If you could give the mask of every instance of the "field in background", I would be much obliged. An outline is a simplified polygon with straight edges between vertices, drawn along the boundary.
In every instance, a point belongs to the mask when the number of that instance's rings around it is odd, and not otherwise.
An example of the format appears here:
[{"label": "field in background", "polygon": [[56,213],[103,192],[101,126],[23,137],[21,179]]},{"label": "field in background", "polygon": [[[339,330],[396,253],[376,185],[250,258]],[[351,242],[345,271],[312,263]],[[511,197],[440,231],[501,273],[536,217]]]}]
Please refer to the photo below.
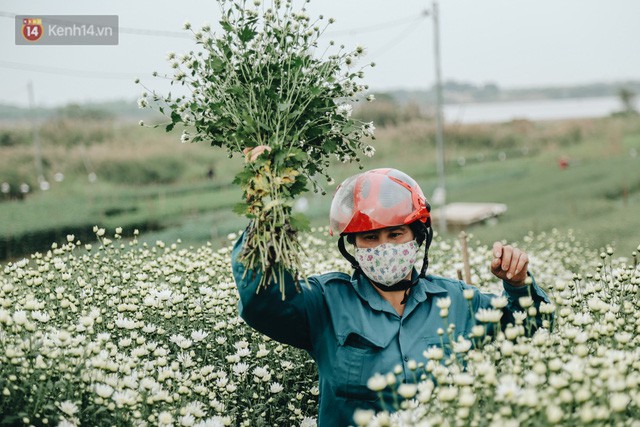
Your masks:
[{"label": "field in background", "polygon": [[[37,190],[31,129],[27,124],[3,124],[0,128],[0,183],[7,182],[11,188],[0,204],[0,259],[15,258],[31,252],[45,250],[52,241],[64,242],[68,233],[86,241],[92,239],[92,225],[111,228],[122,226],[128,236],[135,227],[144,233],[141,240],[181,241],[195,246],[210,240],[216,245],[226,243],[225,235],[246,226],[246,220],[232,213],[232,206],[239,201],[241,190],[231,183],[243,159],[228,159],[226,153],[203,144],[180,144],[178,131],[167,135],[163,130],[146,128],[116,120],[97,118],[57,118],[41,123],[39,134],[45,173],[51,187],[47,192]],[[513,121],[506,124],[450,126],[445,131],[447,186],[447,201],[507,203],[508,211],[496,224],[472,227],[469,231],[483,243],[489,244],[496,239],[519,240],[528,232],[573,229],[589,245],[596,249],[612,243],[618,255],[629,255],[640,243],[640,119],[633,116],[601,119],[546,122]],[[377,130],[376,156],[362,159],[363,168],[396,167],[417,178],[429,199],[437,184],[433,122],[411,118]],[[326,225],[330,200],[335,187],[319,180],[327,191],[326,195],[308,193],[306,212],[314,225]],[[333,164],[331,174],[337,182],[359,171],[355,164]],[[23,199],[19,189],[24,182],[32,188]],[[566,169],[559,166],[560,158],[568,160]],[[56,173],[65,175],[61,182],[56,181]]]}]

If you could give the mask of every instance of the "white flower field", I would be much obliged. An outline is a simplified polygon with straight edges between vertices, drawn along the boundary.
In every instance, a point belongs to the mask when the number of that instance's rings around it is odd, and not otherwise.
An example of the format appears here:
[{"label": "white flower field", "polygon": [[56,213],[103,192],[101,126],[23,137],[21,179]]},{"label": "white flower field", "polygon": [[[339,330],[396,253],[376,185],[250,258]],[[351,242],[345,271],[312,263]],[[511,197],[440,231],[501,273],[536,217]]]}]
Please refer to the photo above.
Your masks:
[{"label": "white flower field", "polygon": [[[231,246],[218,249],[209,245],[197,248],[159,242],[153,246],[122,238],[120,229],[113,237],[98,229],[99,243],[85,246],[69,235],[67,244],[53,245],[49,252],[4,265],[0,291],[0,425],[174,426],[315,426],[318,396],[316,368],[306,353],[270,340],[246,326],[237,313],[237,296],[230,269]],[[371,387],[397,389],[400,412],[375,414],[362,411],[355,414],[358,425],[540,426],[545,425],[640,425],[640,273],[636,252],[625,258],[606,249],[601,254],[583,247],[571,234],[553,233],[527,236],[520,245],[531,255],[530,269],[554,303],[541,307],[549,321],[530,338],[525,336],[526,314],[518,317],[523,324],[511,326],[488,343],[479,327],[469,339],[476,347],[460,341],[444,352],[437,348],[426,349],[430,362],[414,364],[418,385],[398,384],[394,373],[381,373],[370,380]],[[337,250],[336,243],[323,228],[302,237],[307,274],[349,269]],[[430,252],[430,273],[454,278],[462,267],[462,257],[458,242],[435,239]],[[489,273],[490,246],[470,242],[472,282],[487,291],[499,291],[500,284]]]}]

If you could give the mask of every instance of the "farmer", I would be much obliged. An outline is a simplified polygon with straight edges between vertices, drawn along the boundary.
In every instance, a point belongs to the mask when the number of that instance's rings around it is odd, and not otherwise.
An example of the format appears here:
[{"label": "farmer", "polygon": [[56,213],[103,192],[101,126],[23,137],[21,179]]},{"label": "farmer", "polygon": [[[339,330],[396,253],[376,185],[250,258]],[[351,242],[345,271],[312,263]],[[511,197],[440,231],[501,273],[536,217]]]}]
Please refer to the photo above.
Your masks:
[{"label": "farmer", "polygon": [[[415,382],[411,367],[417,362],[426,362],[424,350],[449,339],[437,333],[444,323],[436,300],[450,298],[447,321],[455,325],[455,336],[468,337],[476,321],[469,310],[468,297],[474,311],[491,307],[491,300],[495,295],[481,293],[475,288],[460,281],[426,274],[428,263],[428,251],[432,237],[430,208],[420,187],[411,177],[396,169],[374,169],[349,178],[340,185],[333,199],[330,214],[331,230],[340,234],[338,245],[340,252],[354,267],[353,275],[334,272],[308,278],[309,287],[301,284],[299,293],[290,274],[286,276],[286,298],[283,302],[278,285],[256,293],[261,273],[251,275],[237,259],[244,243],[242,236],[233,250],[233,271],[241,299],[239,308],[242,318],[252,327],[274,339],[306,350],[316,362],[319,370],[319,426],[339,426],[354,425],[353,414],[356,409],[391,410],[393,399],[388,389],[382,403],[376,393],[367,387],[367,380],[377,373],[387,374],[398,365],[402,367],[401,381]],[[525,310],[518,303],[519,298],[531,294],[535,308],[548,299],[527,271],[528,259],[527,254],[516,248],[495,242],[490,267],[494,275],[503,280],[504,293],[508,302],[503,310],[501,324],[514,323],[513,312]],[[414,267],[422,244],[425,248],[423,262],[419,274]]]}]

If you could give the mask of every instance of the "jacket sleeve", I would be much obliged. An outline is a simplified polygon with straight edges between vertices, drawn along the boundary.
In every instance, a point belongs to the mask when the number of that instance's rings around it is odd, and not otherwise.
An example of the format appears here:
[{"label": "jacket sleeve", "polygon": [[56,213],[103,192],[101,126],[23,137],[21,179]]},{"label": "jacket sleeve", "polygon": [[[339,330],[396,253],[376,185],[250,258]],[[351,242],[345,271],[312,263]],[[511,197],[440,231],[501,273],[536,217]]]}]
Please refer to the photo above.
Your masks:
[{"label": "jacket sleeve", "polygon": [[530,324],[528,334],[532,334],[543,324],[542,314],[540,311],[540,303],[551,303],[545,292],[538,286],[532,274],[528,273],[529,278],[531,278],[531,284],[525,286],[517,287],[503,281],[504,293],[509,301],[503,312],[503,317],[501,321],[503,330],[507,324],[514,324],[515,320],[513,313],[517,311],[527,311],[527,309],[522,307],[519,300],[522,297],[531,297],[532,301],[532,307],[536,308],[535,324]]},{"label": "jacket sleeve", "polygon": [[[531,297],[532,301],[532,306],[536,308],[535,325],[531,326],[529,333],[532,334],[536,329],[542,325],[542,315],[539,309],[541,302],[549,303],[550,301],[545,292],[539,287],[531,273],[527,273],[531,280],[531,284],[519,287],[514,286],[503,280],[503,286],[504,290],[503,294],[507,299],[507,306],[502,309],[503,313],[501,320],[501,326],[503,330],[509,324],[515,324],[514,312],[525,312],[528,310],[520,305],[520,297]],[[482,308],[492,308],[490,300],[497,295],[476,292],[474,296],[474,312]]]},{"label": "jacket sleeve", "polygon": [[289,272],[284,274],[285,299],[283,300],[279,285],[272,281],[266,289],[257,289],[263,272],[246,269],[239,259],[245,239],[244,233],[236,243],[232,253],[232,270],[240,298],[239,307],[239,313],[248,325],[277,341],[310,351],[312,350],[312,332],[311,323],[315,320],[320,321],[319,316],[324,304],[323,293],[317,280],[313,277],[308,278],[308,283],[300,283],[297,290],[295,280]]}]

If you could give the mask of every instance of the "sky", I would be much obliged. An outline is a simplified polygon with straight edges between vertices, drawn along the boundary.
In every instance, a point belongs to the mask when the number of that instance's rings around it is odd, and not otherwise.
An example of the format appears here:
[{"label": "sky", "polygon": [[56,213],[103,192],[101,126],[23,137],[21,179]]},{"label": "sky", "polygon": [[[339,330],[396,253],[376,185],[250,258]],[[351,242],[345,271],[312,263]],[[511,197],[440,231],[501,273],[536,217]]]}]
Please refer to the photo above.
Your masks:
[{"label": "sky", "polygon": [[[182,29],[185,20],[197,28],[206,23],[216,29],[220,10],[215,0],[189,0],[171,1],[149,0],[2,0],[0,8],[0,104],[29,105],[28,84],[32,83],[35,105],[47,107],[74,102],[96,102],[121,99],[136,99],[143,90],[133,82],[137,76],[149,88],[163,91],[167,83],[151,76],[153,71],[168,72],[167,52],[183,53],[195,48],[195,43]],[[442,78],[478,84],[495,83],[502,87],[555,86],[640,79],[640,53],[638,49],[640,0],[439,0]],[[427,89],[435,83],[434,47],[434,27],[432,18],[423,13],[433,8],[432,0],[312,0],[307,6],[311,18],[322,14],[337,21],[327,31],[325,38],[350,48],[363,44],[367,49],[365,60],[375,62],[377,67],[367,70],[364,81],[373,92],[394,89]],[[118,15],[121,29],[118,46],[71,46],[15,45],[15,14],[20,15]],[[155,35],[143,34],[139,30],[152,30]]]}]

